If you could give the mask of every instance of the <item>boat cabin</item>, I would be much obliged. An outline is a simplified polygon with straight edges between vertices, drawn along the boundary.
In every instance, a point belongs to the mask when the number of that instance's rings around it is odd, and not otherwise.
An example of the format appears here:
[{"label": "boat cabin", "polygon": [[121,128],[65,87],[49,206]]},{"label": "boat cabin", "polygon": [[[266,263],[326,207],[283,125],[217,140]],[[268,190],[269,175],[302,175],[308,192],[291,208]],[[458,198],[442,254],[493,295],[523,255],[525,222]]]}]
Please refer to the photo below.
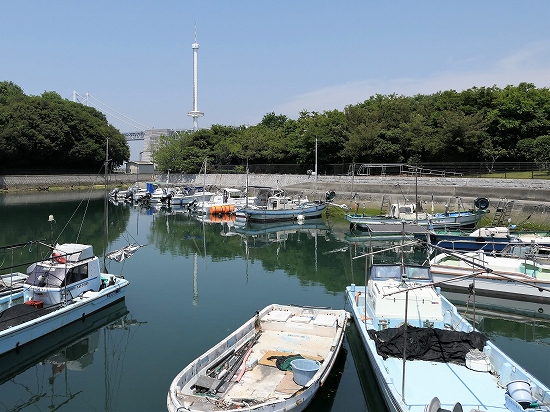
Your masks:
[{"label": "boat cabin", "polygon": [[413,265],[394,265],[376,264],[371,267],[367,295],[367,303],[370,307],[378,324],[379,329],[384,329],[388,327],[396,327],[405,320],[405,314],[407,310],[407,323],[419,327],[436,325],[442,326],[444,321],[441,311],[441,298],[431,285],[432,277],[429,267]]},{"label": "boat cabin", "polygon": [[272,210],[276,210],[293,209],[300,205],[309,202],[306,196],[300,196],[295,199],[287,195],[283,189],[261,188],[256,196],[254,200],[254,206],[261,209]]},{"label": "boat cabin", "polygon": [[[394,203],[396,204],[391,204],[389,212],[387,216],[393,218],[410,218],[411,216],[416,214],[417,210],[417,206],[412,203],[408,204],[404,204]],[[419,202],[418,213],[424,213],[420,203]]]},{"label": "boat cabin", "polygon": [[32,264],[27,270],[28,277],[25,283],[24,294],[24,301],[39,301],[46,305],[58,304],[71,299],[87,291],[99,291],[102,285],[100,273],[99,260],[94,254],[92,245],[72,244],[57,244],[54,249],[49,259]]}]

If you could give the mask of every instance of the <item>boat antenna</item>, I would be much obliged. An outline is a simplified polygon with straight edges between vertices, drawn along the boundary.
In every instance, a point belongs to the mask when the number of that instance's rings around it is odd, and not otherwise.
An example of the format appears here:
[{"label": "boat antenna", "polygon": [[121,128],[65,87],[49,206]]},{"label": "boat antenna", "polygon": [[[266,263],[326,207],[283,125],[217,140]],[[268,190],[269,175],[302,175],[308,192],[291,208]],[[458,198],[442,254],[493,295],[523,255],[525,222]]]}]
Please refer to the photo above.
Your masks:
[{"label": "boat antenna", "polygon": [[105,166],[105,182],[104,205],[104,240],[103,263],[103,268],[105,273],[107,273],[106,263],[106,259],[108,236],[108,166],[109,160],[108,156],[109,144],[109,140],[107,136],[106,141]]},{"label": "boat antenna", "polygon": [[53,215],[49,215],[48,221],[50,224],[51,243],[52,245],[53,247],[53,225],[55,222],[54,216]]}]

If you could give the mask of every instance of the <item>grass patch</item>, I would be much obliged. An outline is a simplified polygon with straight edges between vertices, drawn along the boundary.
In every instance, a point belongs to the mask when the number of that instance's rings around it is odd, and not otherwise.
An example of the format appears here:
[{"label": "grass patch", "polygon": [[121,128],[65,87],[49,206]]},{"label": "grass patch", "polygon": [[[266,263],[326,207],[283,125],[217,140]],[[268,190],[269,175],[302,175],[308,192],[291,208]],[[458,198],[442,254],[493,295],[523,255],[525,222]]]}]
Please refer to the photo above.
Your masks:
[{"label": "grass patch", "polygon": [[538,171],[517,171],[495,172],[483,174],[474,175],[470,176],[465,175],[462,177],[478,178],[499,179],[539,179],[546,180],[550,179],[550,175],[547,169]]}]

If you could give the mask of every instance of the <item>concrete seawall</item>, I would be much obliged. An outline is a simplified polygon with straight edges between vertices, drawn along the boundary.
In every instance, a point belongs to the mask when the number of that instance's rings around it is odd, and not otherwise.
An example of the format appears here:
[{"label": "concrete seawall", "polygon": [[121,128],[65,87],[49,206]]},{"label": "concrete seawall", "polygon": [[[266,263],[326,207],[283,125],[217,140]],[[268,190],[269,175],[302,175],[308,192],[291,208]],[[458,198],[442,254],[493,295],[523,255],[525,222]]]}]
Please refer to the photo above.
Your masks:
[{"label": "concrete seawall", "polygon": [[[401,202],[406,198],[413,202],[417,198],[423,202],[433,201],[437,204],[448,203],[453,199],[461,198],[465,204],[479,197],[485,197],[494,202],[500,199],[514,200],[520,203],[550,203],[550,180],[520,179],[497,179],[442,177],[376,176],[318,176],[298,175],[224,174],[193,175],[188,174],[170,174],[169,180],[171,184],[215,186],[219,188],[224,187],[262,186],[281,187],[292,193],[303,193],[313,199],[323,198],[326,191],[334,191],[337,196],[335,201],[349,204],[353,202],[371,203],[379,203],[384,195]],[[65,187],[69,189],[74,186],[104,185],[103,175],[40,175],[12,176],[0,176],[0,187],[9,192],[13,190],[34,190],[52,187]],[[129,185],[135,183],[136,175],[112,174],[109,178],[109,185]],[[167,182],[168,176],[163,173],[155,176],[140,176],[141,183],[148,181]]]}]

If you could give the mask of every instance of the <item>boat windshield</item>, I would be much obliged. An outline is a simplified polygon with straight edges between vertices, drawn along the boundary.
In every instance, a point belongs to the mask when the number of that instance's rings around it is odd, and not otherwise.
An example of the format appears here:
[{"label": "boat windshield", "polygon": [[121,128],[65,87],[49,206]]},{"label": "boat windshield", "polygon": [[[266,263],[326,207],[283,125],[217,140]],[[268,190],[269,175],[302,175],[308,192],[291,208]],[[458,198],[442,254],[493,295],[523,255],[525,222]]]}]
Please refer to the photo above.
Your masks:
[{"label": "boat windshield", "polygon": [[421,266],[411,266],[407,265],[403,267],[400,265],[374,265],[371,269],[371,278],[378,279],[389,279],[402,280],[403,269],[405,277],[411,280],[431,280],[431,275],[429,267]]},{"label": "boat windshield", "polygon": [[405,266],[405,271],[406,275],[409,279],[420,280],[431,280],[431,275],[430,270],[428,267],[422,266]]},{"label": "boat windshield", "polygon": [[401,280],[401,266],[397,265],[378,265],[371,268],[371,278],[382,279],[392,279]]},{"label": "boat windshield", "polygon": [[66,271],[64,267],[58,267],[44,266],[37,264],[28,275],[29,275],[25,283],[31,285],[41,287],[60,287],[65,279],[65,273]]}]

